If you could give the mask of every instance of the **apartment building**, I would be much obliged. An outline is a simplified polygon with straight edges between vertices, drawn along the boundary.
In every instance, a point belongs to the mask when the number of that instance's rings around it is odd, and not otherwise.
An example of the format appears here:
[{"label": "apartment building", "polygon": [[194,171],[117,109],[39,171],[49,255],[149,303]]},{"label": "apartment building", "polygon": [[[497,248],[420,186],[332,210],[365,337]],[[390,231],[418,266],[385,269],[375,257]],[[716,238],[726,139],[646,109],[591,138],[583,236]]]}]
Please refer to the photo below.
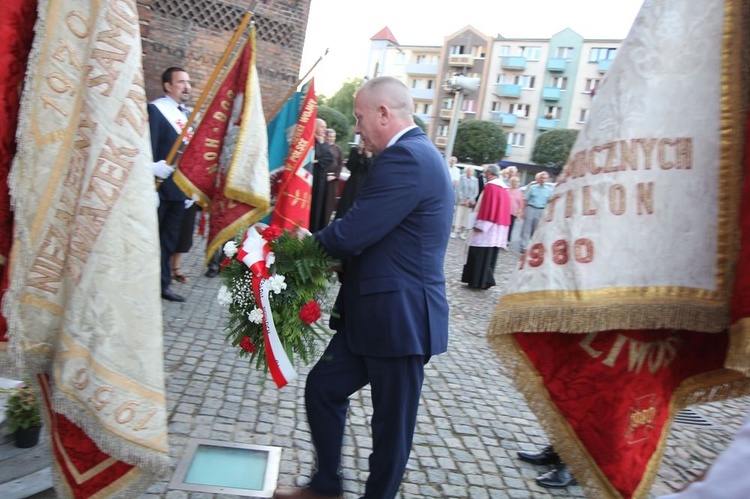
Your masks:
[{"label": "apartment building", "polygon": [[[592,101],[623,40],[607,39],[586,39],[568,27],[548,39],[489,37],[468,26],[444,38],[443,45],[438,47],[400,46],[388,28],[382,30],[371,39],[371,48],[367,77],[386,75],[398,77],[412,89],[416,113],[428,126],[428,134],[439,149],[443,150],[449,145],[451,125],[466,120],[477,119],[499,123],[508,135],[505,161],[523,164],[531,163],[531,155],[538,136],[545,131],[557,129],[581,129],[588,119]],[[481,83],[477,91],[460,95],[445,86],[445,81],[458,75],[479,78]]]},{"label": "apartment building", "polygon": [[484,87],[488,95],[480,115],[484,119],[500,124],[508,134],[508,146],[504,160],[529,164],[536,139],[543,132],[556,129],[581,129],[588,118],[592,100],[621,44],[621,40],[586,40],[572,29],[565,29],[549,39],[510,39],[499,36],[494,39],[488,82]]},{"label": "apartment building", "polygon": [[411,46],[398,44],[391,31],[386,27],[371,38],[371,46],[366,77],[371,78],[386,75],[401,79],[410,89],[414,103],[414,113],[429,127],[434,118],[434,102],[437,91],[439,78],[438,72],[441,50],[441,46]]},{"label": "apartment building", "polygon": [[489,67],[487,63],[492,47],[493,40],[469,25],[458,31],[445,37],[441,52],[439,77],[440,83],[435,102],[436,116],[428,130],[428,134],[435,144],[442,150],[448,145],[449,139],[450,124],[454,116],[459,121],[475,119],[482,119],[480,113],[486,96],[481,85],[478,91],[459,96],[455,91],[445,87],[444,81],[457,75],[473,78],[478,78],[483,82],[487,81]]}]

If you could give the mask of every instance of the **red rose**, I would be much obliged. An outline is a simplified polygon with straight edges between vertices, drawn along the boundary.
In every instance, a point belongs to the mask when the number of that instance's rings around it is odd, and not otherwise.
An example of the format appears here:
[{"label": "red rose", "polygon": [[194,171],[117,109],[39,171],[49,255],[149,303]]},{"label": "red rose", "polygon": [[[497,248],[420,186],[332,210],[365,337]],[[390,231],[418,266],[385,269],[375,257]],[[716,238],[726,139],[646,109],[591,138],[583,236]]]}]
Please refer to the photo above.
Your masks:
[{"label": "red rose", "polygon": [[270,242],[276,239],[281,236],[282,230],[277,226],[272,225],[267,227],[263,231],[262,236],[266,241]]},{"label": "red rose", "polygon": [[224,257],[226,258],[221,262],[220,266],[220,270],[224,270],[226,267],[230,265],[232,260],[228,257]]},{"label": "red rose", "polygon": [[311,324],[317,321],[321,316],[321,312],[320,307],[316,301],[310,301],[302,307],[299,313],[300,319],[307,324]]},{"label": "red rose", "polygon": [[254,353],[256,351],[256,347],[255,346],[252,342],[249,337],[245,336],[246,337],[243,337],[239,343],[239,346],[244,350],[250,353]]}]

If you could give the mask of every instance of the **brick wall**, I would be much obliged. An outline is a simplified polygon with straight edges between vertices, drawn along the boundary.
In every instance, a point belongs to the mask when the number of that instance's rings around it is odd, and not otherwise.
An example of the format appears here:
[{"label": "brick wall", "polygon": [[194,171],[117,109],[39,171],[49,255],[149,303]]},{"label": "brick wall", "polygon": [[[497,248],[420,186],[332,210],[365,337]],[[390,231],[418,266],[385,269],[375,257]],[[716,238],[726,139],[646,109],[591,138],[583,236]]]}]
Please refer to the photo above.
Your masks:
[{"label": "brick wall", "polygon": [[300,64],[311,0],[137,0],[142,32],[146,89],[148,100],[161,96],[161,74],[168,66],[181,66],[189,72],[193,83],[193,102],[197,99],[229,42],[245,11],[252,10],[257,29],[257,52],[256,66],[260,77],[263,106],[267,115],[277,108],[297,80],[300,70]]}]

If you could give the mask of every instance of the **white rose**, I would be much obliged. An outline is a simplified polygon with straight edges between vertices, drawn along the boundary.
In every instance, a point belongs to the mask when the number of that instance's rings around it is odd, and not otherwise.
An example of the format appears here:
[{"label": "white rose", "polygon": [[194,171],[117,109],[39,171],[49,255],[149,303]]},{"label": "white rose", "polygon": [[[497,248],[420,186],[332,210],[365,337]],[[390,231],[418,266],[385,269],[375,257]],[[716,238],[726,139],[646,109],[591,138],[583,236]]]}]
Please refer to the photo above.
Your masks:
[{"label": "white rose", "polygon": [[264,315],[262,310],[258,308],[254,308],[248,315],[248,319],[252,322],[257,324],[261,324],[263,320]]},{"label": "white rose", "polygon": [[229,241],[224,245],[223,249],[225,256],[230,258],[234,256],[238,251],[236,243],[232,240],[233,241]]},{"label": "white rose", "polygon": [[271,291],[275,294],[279,294],[288,287],[285,281],[285,276],[276,274],[269,279],[269,283],[271,287]]},{"label": "white rose", "polygon": [[224,306],[228,306],[233,302],[233,297],[231,292],[226,285],[222,285],[218,292],[217,299],[220,305]]}]

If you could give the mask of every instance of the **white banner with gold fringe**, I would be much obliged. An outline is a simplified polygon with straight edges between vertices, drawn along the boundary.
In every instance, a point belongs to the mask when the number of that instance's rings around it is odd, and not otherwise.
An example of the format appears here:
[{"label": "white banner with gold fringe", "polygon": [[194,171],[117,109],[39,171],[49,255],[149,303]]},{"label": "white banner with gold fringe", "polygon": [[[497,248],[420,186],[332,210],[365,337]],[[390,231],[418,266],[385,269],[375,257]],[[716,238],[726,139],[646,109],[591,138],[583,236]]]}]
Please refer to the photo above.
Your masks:
[{"label": "white banner with gold fringe", "polygon": [[[724,16],[721,0],[702,2],[647,2],[593,99],[589,124],[581,131],[568,161],[559,176],[543,218],[512,281],[497,318],[497,325],[506,332],[533,331],[591,332],[619,328],[675,328],[709,332],[721,331],[728,326],[729,266],[733,227],[723,224],[736,204],[739,175],[729,160],[738,156],[731,151],[742,147],[740,115],[722,114],[721,99],[739,103],[739,84],[728,87],[730,74],[722,79],[722,35]],[[699,32],[701,44],[685,44]],[[707,43],[719,44],[709,50]]]},{"label": "white banner with gold fringe", "polygon": [[14,230],[10,264],[10,285],[2,308],[9,322],[9,353],[18,372],[40,374],[51,438],[57,490],[63,496],[89,497],[99,494],[137,494],[169,469],[162,350],[162,324],[159,277],[159,248],[156,215],[152,201],[153,188],[142,63],[139,19],[135,0],[40,0],[33,48],[30,55],[20,111],[17,137],[19,145],[9,178],[14,212]]}]

